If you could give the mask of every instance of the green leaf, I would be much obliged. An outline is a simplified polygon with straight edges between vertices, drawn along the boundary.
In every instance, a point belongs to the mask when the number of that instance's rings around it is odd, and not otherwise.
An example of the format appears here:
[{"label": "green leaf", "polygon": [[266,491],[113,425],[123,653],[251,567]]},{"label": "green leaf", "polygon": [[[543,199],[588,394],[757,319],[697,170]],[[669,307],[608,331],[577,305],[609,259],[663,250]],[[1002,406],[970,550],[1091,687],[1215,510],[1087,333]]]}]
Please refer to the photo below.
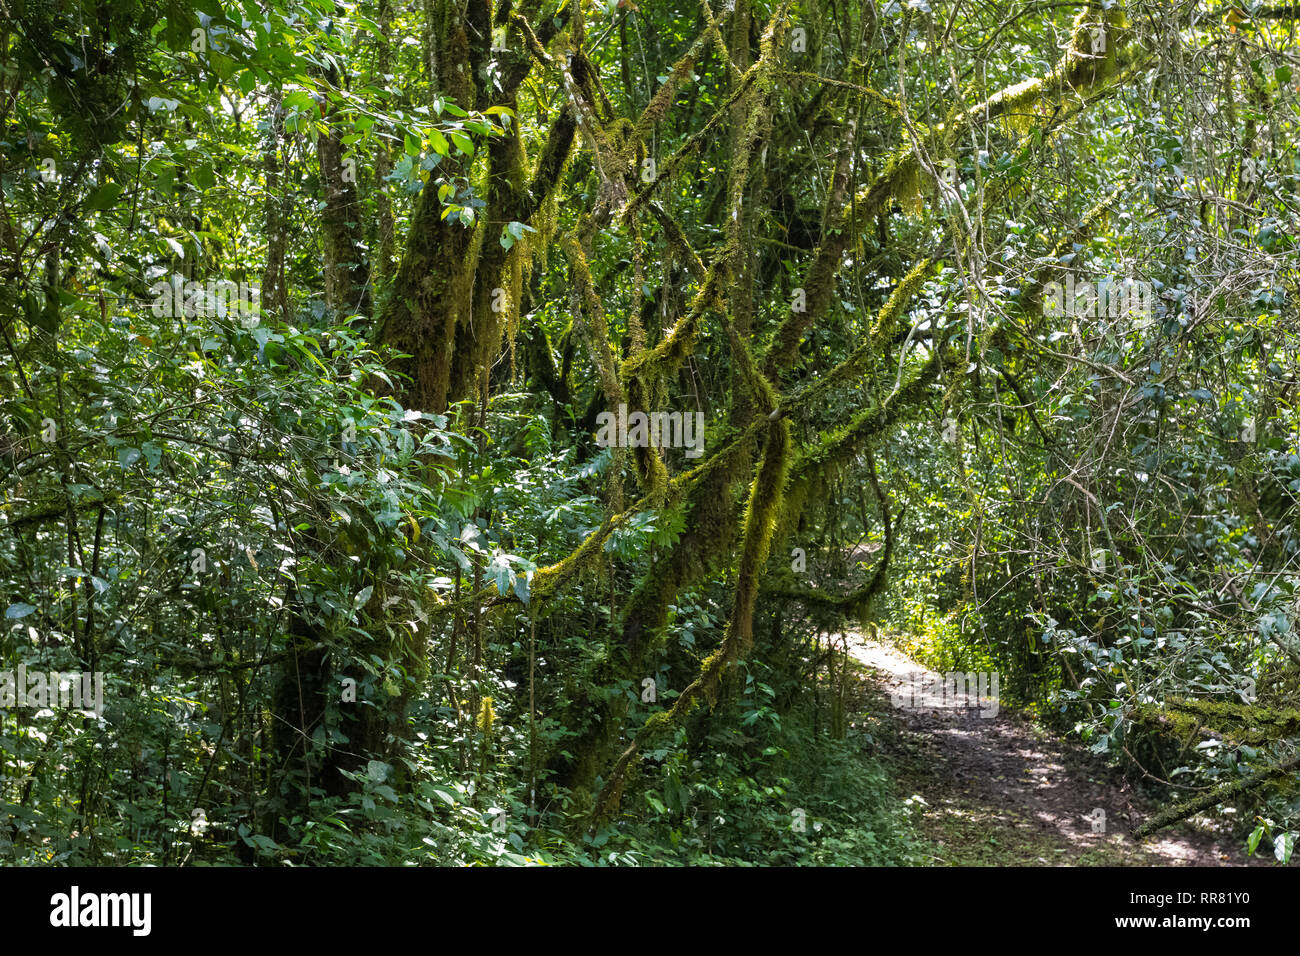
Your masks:
[{"label": "green leaf", "polygon": [[414,440],[408,431],[401,429],[397,435],[397,443],[400,460],[405,461],[409,460],[414,453]]},{"label": "green leaf", "polygon": [[504,596],[515,584],[516,579],[513,571],[510,567],[508,555],[496,555],[488,567],[486,573],[495,583],[500,594]]},{"label": "green leaf", "polygon": [[410,178],[415,163],[410,155],[404,155],[394,168],[387,178],[396,181]]},{"label": "green leaf", "polygon": [[116,183],[108,182],[94,191],[86,200],[85,212],[91,212],[106,208],[114,203],[122,191],[123,187]]},{"label": "green leaf", "polygon": [[451,138],[455,146],[467,155],[472,156],[474,153],[474,145],[471,139],[463,133],[455,132],[451,132]]},{"label": "green leaf", "polygon": [[500,238],[501,245],[507,250],[511,248],[515,242],[523,238],[525,232],[537,232],[534,228],[518,221],[512,221],[507,224],[505,230]]},{"label": "green leaf", "polygon": [[7,608],[4,616],[8,619],[14,620],[21,619],[30,615],[36,610],[35,606],[24,603],[15,603]]},{"label": "green leaf", "polygon": [[451,807],[455,807],[457,803],[455,796],[446,790],[437,787],[433,787],[429,789],[433,794],[441,799]]},{"label": "green leaf", "polygon": [[1256,827],[1250,835],[1247,842],[1248,855],[1254,854],[1265,832],[1265,827],[1261,825]]},{"label": "green leaf", "polygon": [[512,574],[513,585],[515,594],[524,605],[528,605],[530,597],[530,584],[532,573],[530,570],[524,575]]}]

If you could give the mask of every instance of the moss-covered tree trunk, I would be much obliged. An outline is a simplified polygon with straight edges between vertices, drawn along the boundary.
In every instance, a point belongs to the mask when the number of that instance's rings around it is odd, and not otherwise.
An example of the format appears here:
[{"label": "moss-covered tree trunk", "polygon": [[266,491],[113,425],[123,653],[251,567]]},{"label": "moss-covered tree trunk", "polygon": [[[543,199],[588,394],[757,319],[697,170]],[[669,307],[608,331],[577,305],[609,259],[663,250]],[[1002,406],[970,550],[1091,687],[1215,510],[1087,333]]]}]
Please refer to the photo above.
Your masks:
[{"label": "moss-covered tree trunk", "polygon": [[[477,241],[474,229],[452,216],[442,218],[443,203],[435,189],[425,188],[418,197],[395,280],[388,299],[381,311],[375,339],[407,356],[392,360],[391,368],[408,379],[398,388],[406,404],[428,411],[444,412],[450,399],[461,397],[450,392],[457,327],[469,322],[473,306]],[[477,103],[476,77],[490,50],[490,20],[487,0],[469,0],[464,7],[454,0],[430,0],[426,3],[428,52],[432,89],[465,106]],[[471,161],[468,157],[446,158],[443,168],[448,176],[467,175]]]},{"label": "moss-covered tree trunk", "polygon": [[[369,272],[361,241],[361,209],[357,190],[358,164],[355,157],[345,157],[342,143],[343,129],[336,119],[337,109],[326,104],[323,108],[324,127],[317,137],[317,152],[324,205],[321,214],[321,237],[324,256],[324,279],[326,303],[337,315],[369,312]],[[338,70],[331,69],[322,74],[332,89],[338,87]]]}]

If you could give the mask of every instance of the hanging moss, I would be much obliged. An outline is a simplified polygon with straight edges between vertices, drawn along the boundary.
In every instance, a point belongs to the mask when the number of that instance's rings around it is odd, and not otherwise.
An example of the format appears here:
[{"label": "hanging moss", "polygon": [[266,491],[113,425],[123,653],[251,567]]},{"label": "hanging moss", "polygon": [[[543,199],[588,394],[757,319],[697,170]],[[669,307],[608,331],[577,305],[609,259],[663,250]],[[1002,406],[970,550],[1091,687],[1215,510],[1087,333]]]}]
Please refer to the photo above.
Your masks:
[{"label": "hanging moss", "polygon": [[693,67],[703,47],[710,40],[710,31],[706,30],[699,35],[686,54],[679,59],[667,73],[667,78],[655,93],[634,125],[627,121],[629,127],[627,141],[624,147],[624,156],[630,165],[635,159],[632,150],[647,143],[674,103],[678,91],[686,80],[692,75]]},{"label": "hanging moss", "polygon": [[551,128],[545,145],[533,171],[533,177],[528,190],[529,207],[525,218],[537,232],[524,235],[536,266],[545,271],[549,265],[549,252],[554,240],[558,208],[558,184],[572,162],[573,153],[572,146],[576,133],[577,125],[574,110],[566,104],[560,110]]},{"label": "hanging moss", "polygon": [[700,320],[708,310],[720,308],[719,289],[725,277],[727,263],[725,254],[719,256],[710,271],[704,285],[697,293],[686,316],[675,325],[671,333],[653,348],[631,357],[622,364],[623,379],[638,377],[648,381],[659,377],[673,374],[693,352],[698,337]]},{"label": "hanging moss", "polygon": [[[732,610],[721,644],[702,664],[700,676],[684,689],[668,710],[654,715],[644,724],[615,763],[596,804],[597,821],[608,817],[615,807],[628,766],[651,736],[678,722],[703,698],[713,704],[727,668],[745,656],[753,644],[753,613],[759,590],[762,570],[768,558],[774,533],[783,505],[790,439],[788,423],[782,420],[771,424],[767,432],[762,464],[751,486],[743,523],[743,540]],[[663,594],[664,608],[675,591]]]},{"label": "hanging moss", "polygon": [[616,353],[609,337],[608,326],[600,299],[596,294],[585,255],[575,239],[567,235],[561,243],[570,263],[572,277],[588,320],[582,323],[579,331],[585,336],[597,368],[609,407],[614,410],[624,399],[624,393],[616,371]]},{"label": "hanging moss", "polygon": [[485,695],[482,699],[476,719],[476,726],[480,733],[488,737],[492,735],[496,717],[493,698]]},{"label": "hanging moss", "polygon": [[[689,488],[692,533],[653,564],[636,588],[623,617],[612,672],[637,667],[660,638],[668,603],[678,591],[729,555],[738,522],[742,536],[735,601],[721,647],[704,662],[699,676],[668,712],[677,717],[716,691],[727,668],[752,641],[752,612],[758,581],[776,535],[787,529],[814,490],[825,486],[828,475],[848,464],[909,410],[923,401],[946,366],[961,357],[937,340],[933,356],[887,397],[794,458],[785,443],[777,456],[768,431],[761,466],[741,515],[734,515],[732,483],[749,461],[748,449],[757,433],[747,426],[729,433],[729,444],[694,471],[667,482],[666,492]],[[734,361],[758,406],[776,398],[780,375],[791,367],[807,331],[832,298],[845,251],[857,241],[860,228],[895,199],[917,209],[921,192],[921,171],[913,147],[896,150],[879,175],[855,195],[828,196],[822,238],[802,284],[809,306],[807,313],[787,313],[760,368],[724,311],[742,230],[729,222],[726,240],[701,278],[702,265],[669,217],[654,209],[674,254],[690,267],[701,285],[685,314],[662,341],[649,350],[634,351],[614,376],[627,388],[648,396],[694,352],[705,312],[717,310],[732,341]],[[733,162],[725,189],[729,215],[737,210],[749,184],[751,151],[765,126],[762,111],[769,106],[776,18],[765,37],[759,59],[736,83],[732,97],[658,169],[655,181],[637,191],[622,212],[625,221],[634,221],[638,208],[652,200],[654,188],[673,177],[681,162],[699,148],[736,104],[752,105],[733,144]],[[952,142],[988,117],[996,119],[1009,110],[1032,106],[1063,83],[1077,89],[1104,75],[1098,64],[1068,52],[1051,75],[1008,88],[939,127],[917,130],[927,147]],[[599,706],[599,717],[573,746],[581,767],[562,777],[580,786],[594,779],[621,728],[620,707]],[[906,303],[923,284],[930,263],[914,266],[886,305],[868,336],[877,344],[886,344],[905,321]],[[647,723],[618,758],[597,806],[607,811],[621,789],[629,764],[646,736],[667,727],[671,718],[658,717]],[[830,384],[845,384],[879,354],[863,344]],[[837,601],[859,611],[867,606],[883,578],[883,570],[868,585]],[[619,146],[629,158],[633,138],[618,127]],[[542,578],[548,582],[573,571],[564,564]],[[757,424],[786,432],[786,423],[761,418]],[[583,542],[590,555],[604,530]],[[980,338],[986,347],[998,332],[990,326]],[[1085,36],[1081,20],[1075,27],[1073,45]],[[781,478],[775,487],[764,488],[778,470]],[[820,395],[816,384],[805,394]]]},{"label": "hanging moss", "polygon": [[743,96],[757,79],[759,64],[755,63],[744,75],[733,92],[718,106],[713,115],[698,131],[690,136],[671,156],[658,166],[657,174],[654,180],[637,191],[622,211],[622,216],[626,219],[639,210],[640,206],[649,200],[660,183],[670,178],[682,163],[704,145],[710,142],[715,130],[729,115],[730,107]]}]

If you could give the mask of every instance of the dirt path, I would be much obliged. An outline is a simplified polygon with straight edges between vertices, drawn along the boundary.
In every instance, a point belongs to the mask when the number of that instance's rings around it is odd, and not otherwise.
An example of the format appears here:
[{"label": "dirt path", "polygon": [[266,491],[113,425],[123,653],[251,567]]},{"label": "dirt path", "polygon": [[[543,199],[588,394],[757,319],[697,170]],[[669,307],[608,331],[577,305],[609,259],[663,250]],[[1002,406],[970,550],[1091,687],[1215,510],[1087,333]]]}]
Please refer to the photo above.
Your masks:
[{"label": "dirt path", "polygon": [[920,680],[938,677],[887,645],[857,637],[850,650],[885,696],[874,696],[865,704],[884,725],[879,740],[882,757],[891,762],[902,787],[917,809],[919,829],[931,841],[934,865],[1176,865],[1219,866],[1268,865],[1264,860],[1246,858],[1238,841],[1186,824],[1169,828],[1139,844],[1129,834],[1130,823],[1139,822],[1155,809],[1085,749],[1061,740],[1012,713],[985,703],[983,715],[977,709],[929,706],[933,699],[911,694]]}]

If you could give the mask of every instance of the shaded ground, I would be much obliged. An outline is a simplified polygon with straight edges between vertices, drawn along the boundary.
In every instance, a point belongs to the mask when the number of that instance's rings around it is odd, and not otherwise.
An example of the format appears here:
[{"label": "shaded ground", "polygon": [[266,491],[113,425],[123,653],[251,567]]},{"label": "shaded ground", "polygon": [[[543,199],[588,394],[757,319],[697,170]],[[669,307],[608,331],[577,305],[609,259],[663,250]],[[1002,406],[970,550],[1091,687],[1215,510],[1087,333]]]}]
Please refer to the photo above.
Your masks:
[{"label": "shaded ground", "polygon": [[984,714],[973,708],[917,706],[926,702],[919,694],[913,702],[911,681],[937,677],[889,646],[851,635],[850,654],[867,669],[870,681],[858,706],[885,724],[878,738],[881,756],[891,763],[905,798],[912,798],[918,827],[931,843],[933,865],[1174,865],[1219,866],[1268,865],[1264,860],[1247,858],[1236,839],[1209,831],[1209,820],[1197,820],[1166,829],[1138,844],[1128,830],[1157,809],[1085,749],[1057,738],[1007,710],[986,705]]}]

